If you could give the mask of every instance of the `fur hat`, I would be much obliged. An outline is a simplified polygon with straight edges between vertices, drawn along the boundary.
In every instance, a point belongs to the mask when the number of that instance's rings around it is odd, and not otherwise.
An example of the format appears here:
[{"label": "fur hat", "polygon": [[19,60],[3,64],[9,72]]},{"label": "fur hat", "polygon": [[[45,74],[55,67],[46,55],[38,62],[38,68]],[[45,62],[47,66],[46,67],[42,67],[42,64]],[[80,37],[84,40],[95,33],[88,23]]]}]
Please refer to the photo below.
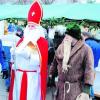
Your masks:
[{"label": "fur hat", "polygon": [[81,40],[81,30],[79,25],[74,22],[70,22],[67,26],[67,34],[71,35],[73,37],[79,40],[80,38]]}]

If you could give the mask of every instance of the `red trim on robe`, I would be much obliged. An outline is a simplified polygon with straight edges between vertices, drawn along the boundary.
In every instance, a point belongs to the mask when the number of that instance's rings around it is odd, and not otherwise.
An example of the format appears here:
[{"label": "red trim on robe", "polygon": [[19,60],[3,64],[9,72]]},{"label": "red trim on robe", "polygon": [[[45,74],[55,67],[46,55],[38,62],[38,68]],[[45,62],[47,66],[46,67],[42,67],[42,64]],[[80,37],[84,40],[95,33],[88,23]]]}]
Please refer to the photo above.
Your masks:
[{"label": "red trim on robe", "polygon": [[40,70],[41,78],[40,77],[41,81],[41,92],[42,100],[46,100],[46,89],[47,83],[46,85],[47,81],[47,69],[48,55],[48,43],[46,39],[45,41],[45,39],[41,37],[37,42],[41,55],[42,60],[41,63],[42,61],[40,68],[41,66]]},{"label": "red trim on robe", "polygon": [[23,37],[17,42],[16,47],[23,41],[24,37]]},{"label": "red trim on robe", "polygon": [[[8,97],[8,100],[13,100],[13,95],[14,83],[15,76],[15,72],[12,68],[12,64],[11,66],[11,76],[10,89]],[[16,46],[17,46],[23,41],[24,37],[22,37],[18,42]]]},{"label": "red trim on robe", "polygon": [[26,72],[23,72],[21,83],[20,98],[20,100],[27,100],[27,76]]},{"label": "red trim on robe", "polygon": [[[40,66],[41,64],[40,69],[40,77],[41,75],[40,80],[41,78],[40,82],[41,80],[41,98],[42,100],[46,100],[46,89],[47,83],[46,85],[47,79],[47,72],[48,58],[48,44],[47,40],[41,37],[37,42],[38,46],[40,51],[41,57],[42,60]],[[21,38],[18,42],[16,46],[17,46],[22,42],[24,38]],[[13,85],[11,84],[12,89],[13,89]],[[10,99],[8,100],[12,100],[14,99]],[[13,95],[10,96],[13,97]],[[11,77],[13,77],[12,75]],[[9,94],[10,94],[10,93],[9,92]],[[24,99],[23,98],[23,100],[24,100]]]}]

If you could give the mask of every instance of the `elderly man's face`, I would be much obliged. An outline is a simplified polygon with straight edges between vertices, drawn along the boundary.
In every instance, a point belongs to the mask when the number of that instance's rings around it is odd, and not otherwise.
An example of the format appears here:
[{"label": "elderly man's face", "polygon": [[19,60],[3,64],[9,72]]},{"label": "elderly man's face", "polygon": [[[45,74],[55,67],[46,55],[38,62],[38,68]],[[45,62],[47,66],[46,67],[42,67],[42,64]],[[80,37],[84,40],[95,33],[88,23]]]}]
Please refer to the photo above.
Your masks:
[{"label": "elderly man's face", "polygon": [[29,31],[30,30],[32,30],[36,28],[36,25],[32,24],[28,24]]}]

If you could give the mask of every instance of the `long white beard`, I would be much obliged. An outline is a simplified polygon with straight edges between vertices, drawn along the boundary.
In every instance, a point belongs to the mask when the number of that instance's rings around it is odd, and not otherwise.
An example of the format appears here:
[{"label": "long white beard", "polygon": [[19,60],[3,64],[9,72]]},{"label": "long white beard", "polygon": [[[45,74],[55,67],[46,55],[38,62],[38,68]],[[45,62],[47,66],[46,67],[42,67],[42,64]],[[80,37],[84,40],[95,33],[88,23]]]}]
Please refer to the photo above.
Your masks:
[{"label": "long white beard", "polygon": [[44,37],[45,39],[45,35],[44,30],[41,26],[37,26],[35,29],[31,30],[27,27],[25,28],[24,33],[24,40],[26,41],[30,41],[34,43],[38,42],[37,41],[40,37]]},{"label": "long white beard", "polygon": [[28,30],[30,29],[26,26],[25,30],[24,31],[24,39],[20,46],[18,47],[17,48],[17,52],[19,52],[26,47],[26,45],[30,42],[31,42],[35,45],[36,45],[38,40],[40,37],[44,37],[45,39],[45,36],[43,28],[40,27],[42,26],[38,26],[38,28],[32,30]]}]

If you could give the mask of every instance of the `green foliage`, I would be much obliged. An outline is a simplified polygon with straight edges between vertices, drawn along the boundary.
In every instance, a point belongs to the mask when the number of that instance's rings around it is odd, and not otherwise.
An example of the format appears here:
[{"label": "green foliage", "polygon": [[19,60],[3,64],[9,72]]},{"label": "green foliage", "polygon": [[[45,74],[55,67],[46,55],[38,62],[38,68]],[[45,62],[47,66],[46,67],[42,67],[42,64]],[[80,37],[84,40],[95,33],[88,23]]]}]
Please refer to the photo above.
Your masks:
[{"label": "green foliage", "polygon": [[72,28],[79,29],[80,28],[79,24],[78,24],[75,22],[70,22],[69,24],[68,22],[67,29],[68,30],[74,29]]},{"label": "green foliage", "polygon": [[[94,29],[92,28],[96,29],[100,28],[100,22],[96,22],[88,20],[76,20],[68,19],[64,17],[60,18],[52,18],[44,20],[41,21],[41,25],[45,28],[47,29],[47,28],[51,27],[52,28],[56,25],[65,25],[67,27],[68,24],[72,22],[73,23],[75,23],[81,26],[82,25],[83,26],[87,26],[91,29]],[[23,19],[9,18],[5,20],[9,21],[8,22],[17,24],[18,22],[18,20],[22,20]],[[27,24],[27,21],[25,20],[23,20],[25,25],[24,26],[28,25]]]},{"label": "green foliage", "polygon": [[17,24],[18,23],[18,19],[11,18],[7,18],[9,19],[5,19],[9,22],[7,23],[12,23]]}]

